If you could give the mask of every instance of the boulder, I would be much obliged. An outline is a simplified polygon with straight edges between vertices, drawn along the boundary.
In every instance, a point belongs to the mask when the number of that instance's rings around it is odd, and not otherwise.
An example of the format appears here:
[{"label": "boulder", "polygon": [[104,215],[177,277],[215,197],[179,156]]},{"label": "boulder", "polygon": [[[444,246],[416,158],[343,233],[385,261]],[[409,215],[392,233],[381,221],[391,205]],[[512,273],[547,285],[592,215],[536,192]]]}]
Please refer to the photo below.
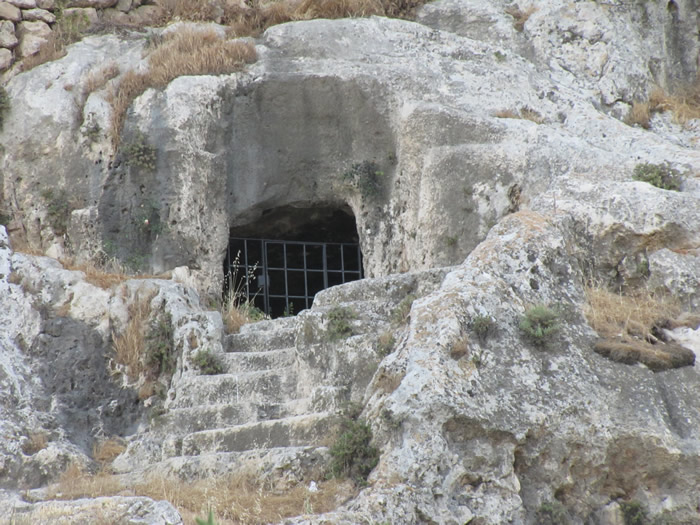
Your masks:
[{"label": "boulder", "polygon": [[18,22],[22,20],[22,15],[20,9],[14,5],[3,0],[0,4],[0,19],[9,20],[13,22]]},{"label": "boulder", "polygon": [[6,1],[11,4],[12,4],[17,7],[23,9],[32,9],[37,7],[36,0],[4,0]]},{"label": "boulder", "polygon": [[103,9],[112,7],[117,4],[117,0],[67,0],[65,7],[70,8],[86,8]]},{"label": "boulder", "polygon": [[19,38],[19,44],[17,50],[19,57],[26,57],[34,54],[38,52],[41,45],[47,41],[51,33],[49,25],[42,21],[22,21],[17,26],[17,35]]},{"label": "boulder", "polygon": [[8,49],[11,49],[17,46],[19,42],[15,34],[14,24],[10,21],[5,20],[0,22],[0,47]]},{"label": "boulder", "polygon": [[12,52],[8,49],[0,49],[0,70],[4,70],[11,66],[13,62],[13,56]]},{"label": "boulder", "polygon": [[56,16],[49,11],[44,9],[35,8],[37,9],[32,9],[22,10],[22,16],[23,20],[32,21],[42,21],[48,24],[53,24],[56,20]]}]

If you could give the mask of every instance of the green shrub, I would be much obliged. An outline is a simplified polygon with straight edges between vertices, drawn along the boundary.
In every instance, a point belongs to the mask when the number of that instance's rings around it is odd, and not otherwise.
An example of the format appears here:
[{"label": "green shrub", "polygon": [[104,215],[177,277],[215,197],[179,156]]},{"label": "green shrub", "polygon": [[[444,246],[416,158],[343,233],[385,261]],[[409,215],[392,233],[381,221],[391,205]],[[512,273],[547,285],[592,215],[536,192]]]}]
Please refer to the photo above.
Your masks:
[{"label": "green shrub", "polygon": [[570,517],[567,510],[561,502],[554,500],[555,501],[542,503],[536,514],[536,517],[538,525],[568,525],[570,522]]},{"label": "green shrub", "polygon": [[126,144],[123,149],[124,156],[127,164],[149,171],[155,170],[156,164],[156,149],[148,143],[145,135],[141,132],[137,132],[132,141]]},{"label": "green shrub", "polygon": [[216,525],[216,523],[214,520],[213,514],[212,510],[209,510],[208,517],[209,518],[205,521],[204,519],[200,518],[195,518],[196,522],[197,525]]},{"label": "green shrub", "polygon": [[335,307],[328,312],[329,324],[328,322],[327,335],[329,340],[334,341],[346,338],[354,334],[350,322],[357,317],[356,313],[351,309],[346,307]]},{"label": "green shrub", "polygon": [[554,311],[545,305],[537,305],[526,309],[524,316],[520,320],[519,327],[522,332],[526,336],[535,344],[539,346],[544,346],[549,342],[560,327],[558,323],[558,314]]},{"label": "green shrub", "polygon": [[331,459],[329,473],[331,477],[348,477],[361,484],[365,482],[367,478],[379,460],[379,449],[370,445],[372,438],[372,431],[368,424],[363,421],[345,417],[341,423],[341,433],[330,449]]},{"label": "green shrub", "polygon": [[204,375],[217,375],[224,372],[224,366],[219,356],[207,349],[201,349],[191,359],[194,366]]},{"label": "green shrub", "polygon": [[62,189],[55,191],[51,188],[47,188],[40,193],[47,206],[47,215],[52,229],[56,235],[62,235],[66,233],[70,218],[71,212],[75,209],[66,190]]},{"label": "green shrub", "polygon": [[681,186],[682,178],[678,170],[671,168],[667,163],[661,164],[642,163],[635,166],[633,175],[636,180],[648,183],[658,188],[673,191],[679,191]]},{"label": "green shrub", "polygon": [[10,109],[10,99],[8,93],[4,87],[0,86],[0,130],[2,130],[4,122],[4,118],[7,113]]},{"label": "green shrub", "polygon": [[646,508],[638,501],[633,500],[628,502],[620,502],[620,508],[622,512],[625,525],[648,525],[650,522]]},{"label": "green shrub", "polygon": [[492,334],[495,328],[495,324],[492,318],[488,315],[476,315],[471,321],[471,329],[480,341],[484,341]]},{"label": "green shrub", "polygon": [[376,163],[372,161],[364,161],[362,162],[353,164],[343,175],[343,179],[353,187],[358,190],[363,197],[368,198],[373,198],[379,196],[381,192],[381,182],[384,174]]},{"label": "green shrub", "polygon": [[175,372],[176,361],[173,338],[174,332],[171,316],[168,312],[162,314],[153,321],[146,336],[146,363],[149,367],[152,374],[157,377],[163,374],[170,375]]}]

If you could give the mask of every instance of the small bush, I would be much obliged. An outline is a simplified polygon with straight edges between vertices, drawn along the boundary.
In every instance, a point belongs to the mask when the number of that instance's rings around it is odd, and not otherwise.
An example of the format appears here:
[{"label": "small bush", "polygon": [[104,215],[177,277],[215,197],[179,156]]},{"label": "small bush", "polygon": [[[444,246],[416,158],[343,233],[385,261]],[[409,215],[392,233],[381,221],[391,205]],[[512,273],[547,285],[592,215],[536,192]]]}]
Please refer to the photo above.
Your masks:
[{"label": "small bush", "polygon": [[4,122],[4,118],[10,109],[10,100],[9,95],[4,87],[0,86],[0,130],[2,130]]},{"label": "small bush", "polygon": [[217,375],[224,372],[224,366],[219,356],[207,349],[199,350],[192,358],[193,365],[204,375]]},{"label": "small bush", "polygon": [[520,329],[532,342],[538,346],[545,346],[552,338],[559,329],[558,318],[558,314],[545,305],[536,305],[527,309],[519,324]]},{"label": "small bush", "polygon": [[44,431],[36,431],[30,433],[26,441],[22,445],[22,452],[27,455],[32,455],[44,449],[48,446],[48,434]]},{"label": "small bush", "polygon": [[670,167],[667,163],[661,164],[642,163],[635,166],[633,175],[636,180],[648,183],[658,188],[673,191],[679,191],[681,186],[682,178],[680,174],[677,170]]},{"label": "small bush", "polygon": [[540,525],[568,525],[570,522],[570,517],[567,510],[561,502],[555,500],[551,502],[544,502],[537,511],[536,515],[537,523]]},{"label": "small bush", "polygon": [[388,355],[393,352],[396,340],[392,332],[388,331],[381,334],[378,340],[377,351],[380,356],[384,357]]},{"label": "small bush", "polygon": [[196,524],[199,525],[216,525],[213,514],[212,510],[210,509],[209,511],[207,520],[202,519],[200,518],[196,518]]},{"label": "small bush", "polygon": [[332,459],[329,469],[330,477],[348,477],[360,484],[365,483],[367,478],[379,461],[379,450],[370,445],[372,438],[372,430],[366,422],[346,417],[341,423],[341,433],[330,449]]},{"label": "small bush", "polygon": [[416,296],[413,294],[409,294],[401,300],[397,306],[392,314],[392,321],[396,324],[404,324],[408,319],[412,306],[413,302],[416,300]]},{"label": "small bush", "polygon": [[352,309],[345,307],[335,307],[328,312],[328,319],[327,336],[330,341],[334,341],[346,338],[354,334],[350,321],[356,319],[357,315]]},{"label": "small bush", "polygon": [[127,164],[138,167],[147,171],[154,171],[156,166],[156,149],[148,143],[145,135],[141,132],[137,132],[133,140],[124,146],[123,150],[125,159]]},{"label": "small bush", "polygon": [[153,321],[145,338],[145,356],[146,364],[150,369],[151,375],[157,377],[161,375],[170,375],[175,371],[176,362],[173,337],[174,333],[170,312],[163,313]]},{"label": "small bush", "polygon": [[471,329],[480,341],[484,342],[494,331],[495,327],[495,324],[492,318],[488,315],[476,315],[471,321]]},{"label": "small bush", "polygon": [[47,206],[47,215],[52,229],[56,235],[65,235],[70,220],[70,216],[75,207],[71,201],[69,196],[66,190],[62,189],[55,191],[51,188],[47,188],[40,193]]},{"label": "small bush", "polygon": [[380,195],[381,192],[382,178],[384,174],[376,163],[372,161],[364,161],[364,162],[353,164],[343,175],[343,180],[360,193],[365,198],[374,198]]},{"label": "small bush", "polygon": [[627,502],[620,502],[620,508],[622,512],[625,525],[646,525],[650,523],[647,511],[645,507],[639,502],[635,500]]}]

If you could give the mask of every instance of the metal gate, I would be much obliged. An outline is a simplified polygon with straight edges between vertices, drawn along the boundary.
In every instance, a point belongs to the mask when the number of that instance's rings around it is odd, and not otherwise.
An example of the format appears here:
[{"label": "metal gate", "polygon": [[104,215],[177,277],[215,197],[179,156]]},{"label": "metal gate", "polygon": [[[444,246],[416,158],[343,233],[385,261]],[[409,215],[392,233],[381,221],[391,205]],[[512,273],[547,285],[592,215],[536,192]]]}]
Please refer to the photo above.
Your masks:
[{"label": "metal gate", "polygon": [[227,282],[229,287],[233,286],[239,295],[274,318],[286,315],[293,315],[311,306],[315,293],[331,286],[361,279],[363,274],[359,243],[329,243],[237,238],[230,238],[226,262]]}]

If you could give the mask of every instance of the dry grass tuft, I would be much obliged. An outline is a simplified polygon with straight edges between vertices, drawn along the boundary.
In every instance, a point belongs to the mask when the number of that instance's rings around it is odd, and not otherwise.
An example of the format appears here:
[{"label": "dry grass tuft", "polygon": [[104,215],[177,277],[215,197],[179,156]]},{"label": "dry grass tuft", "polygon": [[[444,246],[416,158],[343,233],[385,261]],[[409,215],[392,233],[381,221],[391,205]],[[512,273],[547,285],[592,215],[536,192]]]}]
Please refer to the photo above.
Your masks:
[{"label": "dry grass tuft", "polygon": [[93,458],[102,465],[103,469],[109,466],[126,448],[124,440],[120,438],[110,438],[98,442],[93,445]]},{"label": "dry grass tuft", "polygon": [[177,77],[187,75],[224,74],[240,70],[244,65],[256,61],[256,54],[254,46],[246,42],[229,40],[220,37],[212,30],[198,30],[188,29],[166,35],[150,54],[148,61],[148,70],[144,72],[129,71],[123,75],[118,85],[112,89],[108,97],[112,107],[111,128],[113,143],[117,147],[126,112],[132,101],[149,88],[163,88]]},{"label": "dry grass tuft", "polygon": [[111,261],[104,267],[99,266],[91,262],[87,262],[77,263],[71,259],[63,259],[59,261],[65,268],[72,271],[82,271],[85,275],[85,280],[94,285],[104,289],[108,289],[129,279],[136,278],[146,278],[146,276],[141,276],[137,277],[128,275],[123,266],[119,265],[116,261]]},{"label": "dry grass tuft", "polygon": [[587,305],[585,314],[590,324],[603,338],[595,344],[594,351],[614,361],[629,364],[640,362],[655,371],[693,365],[695,361],[695,355],[692,351],[672,342],[667,341],[661,329],[674,327],[700,320],[687,315],[679,317],[680,309],[677,301],[645,292],[627,296],[613,293],[599,286],[591,286],[586,289]]},{"label": "dry grass tuft", "polygon": [[545,120],[540,113],[533,109],[528,107],[525,107],[516,112],[516,111],[508,109],[504,110],[500,110],[494,113],[494,117],[499,118],[516,119],[520,119],[529,120],[538,124],[542,124]]},{"label": "dry grass tuft", "polygon": [[332,510],[355,494],[355,489],[347,482],[332,480],[318,483],[318,492],[311,492],[301,484],[282,491],[275,491],[259,481],[248,478],[233,478],[209,479],[187,482],[162,476],[153,476],[139,483],[128,483],[122,478],[103,472],[93,475],[86,473],[79,465],[71,464],[55,485],[48,488],[49,498],[68,500],[118,495],[129,496],[144,496],[159,500],[167,500],[177,508],[186,523],[194,523],[196,516],[205,516],[211,508],[219,525],[268,523],[307,513],[323,513]]},{"label": "dry grass tuft", "polygon": [[601,335],[607,337],[622,337],[624,341],[633,338],[657,342],[656,333],[659,327],[664,326],[667,320],[676,318],[681,312],[678,302],[670,298],[662,297],[646,291],[631,295],[624,295],[617,293],[613,293],[600,286],[590,286],[586,288],[587,307],[584,313],[592,327]]},{"label": "dry grass tuft", "polygon": [[469,353],[469,338],[465,335],[453,343],[450,349],[450,357],[453,359],[458,360]]},{"label": "dry grass tuft", "polygon": [[525,9],[521,9],[519,6],[516,5],[505,8],[505,12],[514,18],[513,26],[517,31],[522,32],[525,24],[530,17],[537,9],[535,6],[531,6]]},{"label": "dry grass tuft", "polygon": [[651,111],[651,106],[649,101],[645,102],[640,102],[634,101],[625,119],[625,123],[631,126],[636,125],[644,129],[648,129],[652,126],[650,125]]},{"label": "dry grass tuft", "polygon": [[126,326],[121,334],[112,333],[113,347],[116,362],[127,367],[128,375],[132,380],[137,379],[147,368],[143,361],[144,335],[147,328],[147,323],[150,313],[150,304],[156,292],[154,291],[140,297],[138,293],[128,308],[129,319]]},{"label": "dry grass tuft", "polygon": [[87,76],[82,89],[83,95],[86,96],[93,92],[103,88],[109,81],[117,77],[120,72],[118,65],[114,63],[111,63],[95,71],[91,71]]},{"label": "dry grass tuft", "polygon": [[[658,87],[654,88],[650,94],[647,102],[634,102],[625,122],[629,124],[638,124],[648,129],[650,115],[655,112],[671,111],[675,122],[685,127],[690,120],[700,119],[700,75],[693,84],[677,89],[674,94],[668,94]],[[645,121],[647,125],[643,125]]]},{"label": "dry grass tuft", "polygon": [[28,455],[32,455],[44,449],[48,446],[48,434],[44,431],[35,431],[37,432],[32,432],[28,435],[28,439],[23,443],[22,450],[24,454]]},{"label": "dry grass tuft", "polygon": [[351,17],[364,17],[373,15],[377,15],[381,16],[387,14],[383,3],[379,0],[302,0],[296,11],[299,15],[305,19],[313,19],[322,18],[333,19]]}]

